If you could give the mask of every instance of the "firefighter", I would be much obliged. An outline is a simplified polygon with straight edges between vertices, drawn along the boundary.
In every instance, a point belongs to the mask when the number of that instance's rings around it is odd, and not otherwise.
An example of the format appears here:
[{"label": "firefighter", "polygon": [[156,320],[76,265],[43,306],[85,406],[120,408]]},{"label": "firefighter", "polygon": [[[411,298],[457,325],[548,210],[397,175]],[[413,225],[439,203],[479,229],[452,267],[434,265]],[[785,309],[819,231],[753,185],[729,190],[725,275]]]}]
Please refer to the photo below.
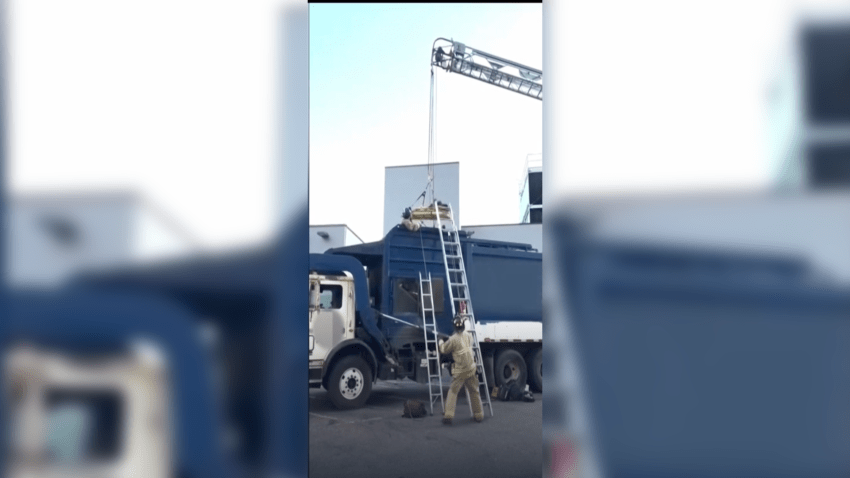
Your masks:
[{"label": "firefighter", "polygon": [[459,314],[454,318],[454,334],[447,338],[439,341],[440,353],[445,354],[451,353],[454,361],[452,368],[453,379],[447,396],[446,409],[443,420],[443,424],[451,424],[454,416],[457,397],[462,387],[466,387],[472,402],[473,415],[476,422],[482,422],[484,417],[479,389],[479,382],[476,375],[476,367],[472,347],[472,335],[464,331],[464,317]]},{"label": "firefighter", "polygon": [[410,231],[419,231],[422,225],[416,220],[412,218],[412,212],[411,208],[406,208],[402,215],[402,225]]}]

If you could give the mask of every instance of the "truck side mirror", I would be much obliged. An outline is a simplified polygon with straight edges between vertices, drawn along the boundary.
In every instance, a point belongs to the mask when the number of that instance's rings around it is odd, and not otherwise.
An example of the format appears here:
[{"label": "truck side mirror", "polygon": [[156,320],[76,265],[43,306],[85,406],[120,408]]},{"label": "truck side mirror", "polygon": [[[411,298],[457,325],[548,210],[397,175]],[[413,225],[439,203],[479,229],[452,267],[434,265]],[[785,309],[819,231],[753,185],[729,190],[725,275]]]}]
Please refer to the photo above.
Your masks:
[{"label": "truck side mirror", "polygon": [[320,298],[319,284],[316,282],[311,282],[310,287],[310,301],[309,306],[311,311],[317,310],[319,307]]}]

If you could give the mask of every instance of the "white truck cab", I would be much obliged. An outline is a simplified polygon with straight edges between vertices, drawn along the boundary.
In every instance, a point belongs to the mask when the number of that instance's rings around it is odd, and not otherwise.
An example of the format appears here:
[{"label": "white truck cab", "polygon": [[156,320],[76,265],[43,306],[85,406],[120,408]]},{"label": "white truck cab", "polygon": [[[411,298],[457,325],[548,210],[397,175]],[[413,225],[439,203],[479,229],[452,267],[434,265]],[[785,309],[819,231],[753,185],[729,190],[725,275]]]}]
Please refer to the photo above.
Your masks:
[{"label": "white truck cab", "polygon": [[310,385],[314,387],[323,386],[329,393],[330,399],[337,407],[345,409],[361,407],[368,397],[375,377],[376,365],[373,358],[370,362],[368,346],[356,338],[356,320],[353,276],[346,271],[345,275],[324,275],[313,273],[309,275],[310,293],[309,324],[309,375]]}]

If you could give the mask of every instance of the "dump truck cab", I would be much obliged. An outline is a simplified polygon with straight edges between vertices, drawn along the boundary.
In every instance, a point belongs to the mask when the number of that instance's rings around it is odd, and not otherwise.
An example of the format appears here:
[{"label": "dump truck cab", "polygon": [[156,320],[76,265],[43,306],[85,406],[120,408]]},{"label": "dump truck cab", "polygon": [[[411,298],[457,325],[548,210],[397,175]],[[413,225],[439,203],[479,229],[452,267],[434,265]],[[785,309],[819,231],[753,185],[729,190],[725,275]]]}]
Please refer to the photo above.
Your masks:
[{"label": "dump truck cab", "polygon": [[395,368],[395,353],[390,347],[378,325],[375,312],[371,307],[368,291],[368,283],[363,265],[353,257],[310,254],[309,297],[309,381],[311,387],[324,387],[335,406],[342,409],[358,408],[364,405],[371,392],[372,385],[380,375],[386,375],[386,370]]},{"label": "dump truck cab", "polygon": [[[310,371],[321,367],[337,344],[354,338],[354,329],[355,321],[353,279],[350,274],[342,275],[330,275],[310,274],[310,283],[311,298],[309,314],[310,348]],[[311,372],[311,383],[320,382],[320,378],[314,378]]]},{"label": "dump truck cab", "polygon": [[356,319],[355,306],[354,280],[349,272],[342,275],[325,275],[314,273],[310,275],[310,297],[309,320],[310,343],[309,354],[309,374],[311,387],[324,386],[336,406],[343,409],[361,406],[368,398],[375,376],[376,361],[373,353],[367,352],[368,346],[364,341],[357,338],[355,334]]},{"label": "dump truck cab", "polygon": [[0,326],[2,375],[2,424],[9,432],[8,452],[2,462],[3,477],[75,477],[84,476],[217,477],[234,476],[238,465],[226,440],[229,422],[221,413],[222,398],[215,377],[217,370],[194,325],[194,316],[183,307],[157,296],[141,292],[106,291],[81,286],[53,292],[16,291],[9,294],[7,320]]},{"label": "dump truck cab", "polygon": [[31,477],[102,476],[125,477],[144,475],[152,478],[173,476],[173,447],[167,361],[159,348],[152,343],[138,342],[126,350],[89,357],[63,353],[55,349],[21,344],[9,351],[4,362],[5,388],[8,392],[10,413],[12,419],[10,451],[5,474],[9,478]]}]

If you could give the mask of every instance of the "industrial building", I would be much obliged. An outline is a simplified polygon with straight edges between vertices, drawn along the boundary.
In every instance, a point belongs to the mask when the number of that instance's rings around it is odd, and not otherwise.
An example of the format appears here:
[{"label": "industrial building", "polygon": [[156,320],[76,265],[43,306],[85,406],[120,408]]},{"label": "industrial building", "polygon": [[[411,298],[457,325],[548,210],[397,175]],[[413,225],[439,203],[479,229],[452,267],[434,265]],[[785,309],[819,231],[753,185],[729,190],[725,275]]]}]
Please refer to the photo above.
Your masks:
[{"label": "industrial building", "polygon": [[[428,179],[428,164],[419,165],[391,166],[385,168],[384,211],[384,236],[401,221],[401,212],[415,204],[422,205],[421,199],[416,198],[419,194],[425,192]],[[460,183],[460,166],[458,162],[434,164],[434,196],[441,201],[451,205],[456,221],[461,224]]]},{"label": "industrial building", "polygon": [[523,170],[523,179],[520,191],[520,223],[542,224],[542,181],[543,167],[542,154],[527,155]]},{"label": "industrial building", "polygon": [[830,15],[826,20],[811,16],[799,24],[780,64],[781,68],[770,92],[770,154],[775,180],[780,188],[793,190],[844,187],[850,185],[850,85],[845,74],[850,60],[850,17]]},{"label": "industrial building", "polygon": [[164,211],[136,194],[128,192],[78,194],[29,194],[16,196],[10,199],[8,230],[6,279],[12,286],[27,287],[57,287],[77,273],[98,268],[111,267],[183,255],[198,248],[198,242]]},{"label": "industrial building", "polygon": [[[459,162],[434,164],[434,194],[437,199],[451,205],[457,222],[464,231],[472,232],[475,238],[529,244],[539,252],[543,252],[542,226],[542,155],[534,154],[526,157],[522,171],[522,178],[519,195],[520,221],[514,224],[466,225],[462,222],[462,206],[459,199],[461,183]],[[401,222],[400,213],[417,201],[417,194],[424,192],[428,176],[428,164],[403,166],[391,166],[385,168],[384,221],[384,235]],[[311,253],[314,239],[311,234]]]},{"label": "industrial building", "polygon": [[309,253],[322,253],[329,249],[334,248],[359,244],[363,244],[363,240],[358,236],[346,225],[342,224],[336,225],[310,225]]}]

